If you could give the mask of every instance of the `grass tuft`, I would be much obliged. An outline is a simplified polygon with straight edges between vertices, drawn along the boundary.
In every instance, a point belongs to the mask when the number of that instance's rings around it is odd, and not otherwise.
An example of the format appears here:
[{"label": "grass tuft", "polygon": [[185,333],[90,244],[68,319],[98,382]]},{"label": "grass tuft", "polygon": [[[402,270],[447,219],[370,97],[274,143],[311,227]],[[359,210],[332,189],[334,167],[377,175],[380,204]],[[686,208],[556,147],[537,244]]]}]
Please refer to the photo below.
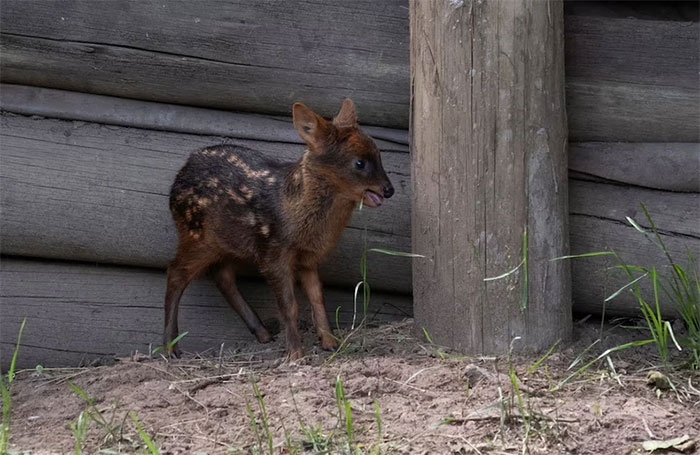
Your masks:
[{"label": "grass tuft", "polygon": [[15,367],[21,343],[21,338],[26,322],[26,318],[24,318],[20,326],[16,343],[6,380],[4,378],[0,370],[0,394],[2,398],[2,419],[0,422],[0,454],[6,454],[9,443],[11,432],[11,410],[12,400],[11,395],[12,389],[12,385],[15,375]]},{"label": "grass tuft", "polygon": [[[553,260],[584,258],[607,255],[615,257],[617,264],[613,268],[623,271],[630,281],[606,298],[603,303],[603,320],[605,316],[606,303],[626,292],[631,292],[638,304],[640,313],[652,338],[638,342],[624,344],[612,349],[618,350],[650,343],[655,343],[659,357],[663,363],[668,363],[670,342],[680,351],[685,347],[688,356],[687,363],[691,369],[700,369],[700,280],[697,263],[692,254],[688,251],[688,262],[685,267],[675,261],[668,250],[649,212],[644,204],[640,204],[649,226],[648,231],[632,218],[627,217],[628,223],[654,245],[662,251],[668,262],[670,273],[661,274],[656,265],[644,266],[626,263],[615,251],[603,251],[564,256]],[[677,340],[669,321],[664,319],[661,311],[663,298],[678,311],[687,329],[687,336]],[[646,280],[650,280],[652,289],[651,295],[644,295],[640,284]],[[600,356],[584,366],[584,370],[594,362],[604,358]]]}]

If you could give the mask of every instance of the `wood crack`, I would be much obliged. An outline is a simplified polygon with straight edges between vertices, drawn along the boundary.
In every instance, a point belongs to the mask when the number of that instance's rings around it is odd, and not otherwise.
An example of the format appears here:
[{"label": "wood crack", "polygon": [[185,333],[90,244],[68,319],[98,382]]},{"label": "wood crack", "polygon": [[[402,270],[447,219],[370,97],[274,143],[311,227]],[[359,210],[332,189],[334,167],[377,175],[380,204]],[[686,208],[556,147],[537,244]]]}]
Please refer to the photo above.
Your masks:
[{"label": "wood crack", "polygon": [[[304,74],[309,74],[308,70],[297,70],[292,68],[278,67],[236,62],[231,62],[198,56],[144,48],[142,47],[92,41],[72,40],[44,37],[17,33],[1,32],[0,36],[4,36],[40,40],[71,44],[77,44],[89,46],[98,46],[129,50],[155,54],[182,59],[184,58],[198,61],[226,65],[245,67],[268,69],[282,69],[293,73]],[[327,73],[313,70],[312,74],[337,77],[337,74]]]},{"label": "wood crack", "polygon": [[[680,191],[642,185],[638,183],[632,183],[601,176],[591,173],[581,171],[569,168],[570,174],[574,173],[577,175],[570,175],[569,180],[603,184],[628,188],[630,187],[653,191],[658,191],[667,193],[694,194],[700,194],[696,191]],[[579,178],[581,177],[590,177],[588,178]]]},{"label": "wood crack", "polygon": [[[570,217],[577,216],[596,219],[624,226],[633,229],[627,222],[612,218],[603,216],[583,213],[570,212]],[[683,233],[667,230],[656,228],[659,234],[671,237],[679,238],[683,238],[695,240],[700,240],[700,235],[691,234]],[[650,229],[650,227],[640,224],[641,227],[645,228]]]}]

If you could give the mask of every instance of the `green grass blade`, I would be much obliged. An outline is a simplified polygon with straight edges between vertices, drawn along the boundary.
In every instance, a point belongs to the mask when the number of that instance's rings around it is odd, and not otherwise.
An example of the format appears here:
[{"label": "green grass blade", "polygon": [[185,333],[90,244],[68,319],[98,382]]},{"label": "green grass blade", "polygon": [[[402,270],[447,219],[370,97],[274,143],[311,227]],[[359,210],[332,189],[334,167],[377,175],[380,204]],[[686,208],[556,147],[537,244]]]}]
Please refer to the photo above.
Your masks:
[{"label": "green grass blade", "polygon": [[608,302],[616,297],[626,289],[634,285],[639,281],[649,275],[646,272],[645,274],[640,276],[632,281],[626,284],[605,299],[604,302]]},{"label": "green grass blade", "polygon": [[345,417],[346,429],[348,444],[352,444],[353,438],[353,421],[351,409],[351,405],[350,401],[346,400],[344,404],[345,410]]},{"label": "green grass blade", "polygon": [[14,379],[14,376],[16,361],[18,357],[19,348],[20,348],[22,334],[25,327],[26,321],[26,316],[22,322],[19,330],[17,340],[13,354],[11,359],[10,368],[8,374],[8,384],[11,384]]},{"label": "green grass blade", "polygon": [[73,383],[69,381],[68,383],[75,393],[81,397],[88,405],[92,405],[92,401],[88,395],[80,388]]},{"label": "green grass blade", "polygon": [[268,443],[269,454],[273,454],[273,439],[272,434],[269,427],[269,421],[264,402],[264,399],[260,390],[256,382],[253,380],[253,388],[256,399],[258,403],[259,408],[261,415],[261,420],[264,433]]},{"label": "green grass blade", "polygon": [[412,258],[424,258],[425,256],[420,254],[409,252],[398,251],[379,248],[371,248],[366,251],[380,253],[382,254],[396,256]]},{"label": "green grass blade", "polygon": [[336,378],[335,389],[336,395],[336,399],[338,410],[338,418],[340,423],[341,416],[343,415],[344,407],[343,403],[345,398],[344,397],[344,391],[341,379],[339,375]]},{"label": "green grass blade", "polygon": [[483,281],[493,281],[503,279],[516,272],[525,264],[524,258],[517,266],[509,271],[502,274],[498,276],[484,278]]},{"label": "green grass blade", "polygon": [[374,406],[375,418],[377,423],[378,439],[380,443],[382,440],[382,422],[380,408],[378,401],[375,398],[374,402]]},{"label": "green grass blade", "polygon": [[559,383],[553,390],[555,391],[559,390],[580,374],[586,370],[597,361],[601,360],[610,354],[610,353],[625,349],[632,347],[645,345],[654,342],[654,340],[647,339],[649,340],[642,340],[631,342],[614,347],[607,350],[577,370]]},{"label": "green grass blade", "polygon": [[672,327],[669,321],[664,321],[665,324],[669,334],[674,344],[678,350],[678,351],[682,351],[682,349],[675,337]]},{"label": "green grass blade", "polygon": [[250,424],[253,429],[257,442],[258,450],[262,450],[262,440],[258,428],[257,421],[253,412],[252,407],[248,400],[245,396],[246,410],[249,418]]},{"label": "green grass blade", "polygon": [[14,351],[11,360],[6,382],[3,378],[1,370],[0,373],[0,395],[2,399],[2,418],[0,421],[0,454],[6,453],[9,442],[11,430],[11,407],[12,403],[11,396],[11,389],[15,374],[15,367],[21,343],[22,334],[26,324],[26,316],[20,326]]},{"label": "green grass blade", "polygon": [[428,329],[422,328],[422,330],[426,339],[430,344],[434,344],[427,330]]},{"label": "green grass blade", "polygon": [[615,253],[611,251],[600,251],[598,252],[584,253],[580,254],[568,255],[554,258],[549,260],[551,261],[566,260],[571,259],[582,258],[602,256],[611,255],[615,255]]},{"label": "green grass blade", "polygon": [[140,422],[135,412],[130,410],[130,415],[140,437],[145,444],[152,455],[160,455],[160,451],[155,444],[151,438],[146,432]]},{"label": "green grass blade", "polygon": [[527,230],[525,229],[522,239],[522,265],[523,263],[522,272],[521,301],[520,308],[522,312],[527,308],[528,304],[528,260],[527,255],[528,247],[527,234]]},{"label": "green grass blade", "polygon": [[560,342],[562,340],[557,340],[549,349],[547,352],[536,361],[533,364],[527,371],[526,374],[531,374],[549,357]]},{"label": "green grass blade", "polygon": [[568,367],[567,370],[569,370],[576,366],[577,364],[581,362],[586,353],[602,340],[600,339],[601,338],[597,339],[582,351],[574,360]]},{"label": "green grass blade", "polygon": [[158,346],[154,348],[151,352],[151,354],[155,354],[159,351],[164,349],[165,347],[169,351],[183,338],[187,335],[188,335],[188,331],[184,331],[186,332],[181,333],[170,342],[169,342],[167,346]]}]

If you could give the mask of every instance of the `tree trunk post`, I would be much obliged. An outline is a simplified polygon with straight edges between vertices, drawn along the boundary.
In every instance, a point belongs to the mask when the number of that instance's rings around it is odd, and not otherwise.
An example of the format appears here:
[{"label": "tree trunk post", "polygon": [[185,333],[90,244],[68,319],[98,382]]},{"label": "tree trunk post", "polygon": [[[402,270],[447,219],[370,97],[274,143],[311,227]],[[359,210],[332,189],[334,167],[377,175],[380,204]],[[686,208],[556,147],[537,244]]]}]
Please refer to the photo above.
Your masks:
[{"label": "tree trunk post", "polygon": [[[550,261],[568,253],[567,126],[565,109],[563,4],[561,0],[410,0],[412,104],[410,129],[412,157],[412,250],[427,257],[413,261],[414,312],[417,332],[427,331],[433,342],[473,354],[504,354],[516,337],[522,338],[512,346],[519,351],[540,351],[569,336],[571,329],[570,266],[566,260]],[[491,280],[519,267],[515,272],[501,278]]]}]

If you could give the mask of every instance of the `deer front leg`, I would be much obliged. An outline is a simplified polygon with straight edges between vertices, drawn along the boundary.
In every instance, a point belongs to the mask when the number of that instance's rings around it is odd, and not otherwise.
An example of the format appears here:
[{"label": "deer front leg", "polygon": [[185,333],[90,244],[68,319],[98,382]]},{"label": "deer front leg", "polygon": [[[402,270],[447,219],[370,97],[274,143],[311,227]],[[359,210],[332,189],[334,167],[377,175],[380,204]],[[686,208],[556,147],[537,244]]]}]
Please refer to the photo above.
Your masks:
[{"label": "deer front leg", "polygon": [[333,335],[327,317],[323,300],[322,285],[318,273],[317,267],[313,267],[301,269],[298,274],[299,279],[312,307],[314,321],[321,344],[322,348],[326,350],[335,350],[338,346],[337,340]]},{"label": "deer front leg", "polygon": [[265,268],[262,272],[265,277],[271,286],[276,297],[281,319],[285,327],[287,356],[290,361],[298,360],[303,356],[301,338],[298,327],[298,305],[295,297],[294,288],[294,274],[291,266],[275,264],[274,266]]}]

